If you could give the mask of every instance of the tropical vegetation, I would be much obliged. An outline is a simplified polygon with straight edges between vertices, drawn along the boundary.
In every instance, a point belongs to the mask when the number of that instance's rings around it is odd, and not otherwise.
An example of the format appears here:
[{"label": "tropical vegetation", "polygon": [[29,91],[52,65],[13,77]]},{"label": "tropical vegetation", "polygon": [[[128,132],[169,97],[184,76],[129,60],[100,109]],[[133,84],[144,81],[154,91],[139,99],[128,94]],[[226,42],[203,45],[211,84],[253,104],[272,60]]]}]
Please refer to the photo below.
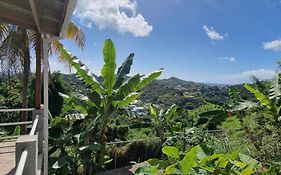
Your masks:
[{"label": "tropical vegetation", "polygon": [[52,153],[54,153],[54,159],[57,159],[51,168],[55,169],[59,169],[59,174],[63,173],[65,168],[70,170],[71,174],[78,174],[78,169],[82,166],[83,175],[91,174],[102,168],[107,161],[105,155],[106,143],[107,139],[106,134],[108,129],[108,125],[112,118],[117,117],[115,113],[127,106],[140,96],[140,90],[150,83],[155,79],[160,76],[162,70],[155,71],[148,75],[142,77],[138,74],[135,75],[126,80],[126,75],[129,74],[133,61],[134,54],[130,54],[116,72],[116,52],[112,41],[109,39],[105,41],[103,50],[104,64],[101,70],[102,82],[98,82],[96,79],[83,63],[77,57],[73,56],[62,47],[60,48],[60,52],[68,62],[76,71],[77,76],[85,83],[89,90],[89,91],[86,95],[78,94],[67,95],[61,94],[66,100],[67,109],[78,111],[80,118],[74,118],[70,119],[71,124],[68,124],[66,120],[59,117],[55,118],[51,121],[50,138],[51,150],[50,154],[52,159]]},{"label": "tropical vegetation", "polygon": [[[86,175],[139,163],[146,162],[134,173],[143,175],[150,174],[241,174],[245,175],[258,174],[277,175],[281,173],[281,145],[280,134],[281,120],[280,116],[281,106],[281,77],[278,69],[277,76],[271,80],[261,81],[253,76],[253,83],[230,86],[216,86],[184,81],[174,78],[161,80],[157,79],[162,73],[162,68],[145,76],[139,74],[131,75],[130,71],[133,64],[134,54],[130,53],[118,69],[116,63],[116,51],[112,40],[106,39],[102,50],[104,63],[100,76],[93,74],[81,60],[66,50],[63,46],[58,44],[56,49],[64,59],[74,70],[76,74],[66,75],[57,72],[50,74],[49,94],[51,115],[50,119],[49,140],[49,171],[53,174],[82,174]],[[4,108],[17,108],[21,106],[22,99],[18,98],[21,93],[21,76],[11,74],[9,78],[5,77],[0,77],[0,105]],[[31,73],[31,78],[28,82],[27,97],[31,107],[34,102],[34,77]],[[20,131],[19,127],[5,127],[0,130],[0,136],[13,135],[18,135]],[[4,113],[1,122],[17,121],[20,114],[12,114]]]},{"label": "tropical vegetation", "polygon": [[[21,108],[28,108],[28,87],[30,76],[31,55],[32,49],[39,50],[41,50],[42,44],[42,40],[38,41],[37,37],[39,36],[41,39],[41,35],[36,31],[29,30],[18,26],[12,25],[7,24],[3,22],[0,22],[0,63],[1,67],[0,69],[4,75],[7,74],[8,76],[17,74],[21,74],[21,81],[22,85],[21,96]],[[85,37],[83,31],[77,26],[72,22],[70,22],[67,28],[66,34],[66,38],[74,40],[76,42],[77,46],[83,49],[85,42]],[[50,44],[49,49],[50,54],[58,53],[61,61],[64,61],[63,56],[59,52],[58,48],[62,46],[62,42],[55,40]],[[21,121],[27,121],[27,112],[23,111],[21,114]],[[22,125],[23,133],[26,130],[25,125]],[[39,56],[38,60],[40,61],[41,57]]]}]

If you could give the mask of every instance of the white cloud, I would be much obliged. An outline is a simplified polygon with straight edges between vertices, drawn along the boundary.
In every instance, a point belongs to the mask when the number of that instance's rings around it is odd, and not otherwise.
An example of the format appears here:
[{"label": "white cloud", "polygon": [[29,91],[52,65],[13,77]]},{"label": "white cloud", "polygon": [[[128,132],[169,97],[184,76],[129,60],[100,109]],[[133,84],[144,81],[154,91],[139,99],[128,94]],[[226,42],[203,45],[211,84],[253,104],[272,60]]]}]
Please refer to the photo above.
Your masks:
[{"label": "white cloud", "polygon": [[263,48],[266,50],[281,51],[281,40],[273,40],[275,41],[265,42],[263,44]]},{"label": "white cloud", "polygon": [[236,58],[234,57],[219,57],[220,60],[223,60],[228,61],[233,63],[236,62]]},{"label": "white cloud", "polygon": [[217,77],[223,81],[223,82],[231,84],[235,84],[249,82],[251,78],[251,76],[255,76],[260,79],[263,80],[270,79],[276,76],[276,71],[272,70],[264,69],[259,69],[255,70],[245,71],[241,73],[235,74],[224,75],[219,77]]},{"label": "white cloud", "polygon": [[208,37],[212,40],[214,40],[219,41],[224,39],[227,35],[226,33],[224,36],[217,32],[212,26],[208,27],[207,25],[204,25],[203,28],[205,31]]},{"label": "white cloud", "polygon": [[132,34],[137,37],[141,37],[148,36],[153,29],[154,28],[150,25],[148,23],[141,14],[137,14],[137,4],[136,0],[80,0],[74,12],[75,15],[79,18],[82,23],[86,24],[86,26],[91,27],[93,23],[101,30],[104,29],[112,29],[117,31],[121,33],[125,33],[128,32]]}]

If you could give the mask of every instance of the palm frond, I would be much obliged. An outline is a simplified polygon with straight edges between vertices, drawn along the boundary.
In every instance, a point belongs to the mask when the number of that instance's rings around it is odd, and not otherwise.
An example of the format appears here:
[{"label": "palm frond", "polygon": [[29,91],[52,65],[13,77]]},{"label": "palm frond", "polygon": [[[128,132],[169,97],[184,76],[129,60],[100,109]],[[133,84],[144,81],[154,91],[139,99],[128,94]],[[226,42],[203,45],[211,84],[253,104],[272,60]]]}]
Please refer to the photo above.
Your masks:
[{"label": "palm frond", "polygon": [[78,47],[82,49],[83,51],[85,44],[85,37],[84,32],[79,28],[81,27],[77,26],[72,22],[70,22],[67,28],[66,35],[66,39],[76,40],[75,41]]},{"label": "palm frond", "polygon": [[8,31],[8,24],[4,23],[5,22],[0,22],[0,34],[3,33],[7,33]]},{"label": "palm frond", "polygon": [[0,60],[1,68],[2,72],[6,72],[9,74],[13,72],[16,73],[21,67],[21,58],[22,54],[21,45],[21,38],[22,40],[21,34],[18,29],[17,27],[11,26],[7,28],[9,30],[5,31],[6,33],[6,37],[4,38],[3,39],[0,44]]},{"label": "palm frond", "polygon": [[[66,39],[74,40],[76,42],[77,46],[83,50],[85,45],[85,36],[83,32],[80,28],[81,27],[77,26],[72,22],[70,22],[67,28],[66,35]],[[71,71],[71,67],[65,60],[64,55],[60,53],[60,51],[63,46],[63,45],[59,40],[55,40],[57,41],[53,41],[50,45],[49,50],[50,55],[57,54],[58,54],[59,61],[63,62],[64,64],[65,62],[68,67],[70,73]]]}]

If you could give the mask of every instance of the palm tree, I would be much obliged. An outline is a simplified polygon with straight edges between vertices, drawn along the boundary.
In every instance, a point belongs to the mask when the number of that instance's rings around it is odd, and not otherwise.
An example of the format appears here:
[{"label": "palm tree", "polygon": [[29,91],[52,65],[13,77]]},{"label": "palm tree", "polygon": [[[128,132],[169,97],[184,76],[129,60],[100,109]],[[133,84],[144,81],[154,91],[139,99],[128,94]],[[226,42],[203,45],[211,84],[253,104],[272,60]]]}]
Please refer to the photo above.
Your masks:
[{"label": "palm tree", "polygon": [[[21,73],[22,79],[22,90],[21,94],[22,102],[22,108],[27,108],[28,106],[27,97],[28,85],[30,70],[31,58],[30,53],[31,49],[36,48],[36,44],[39,44],[36,41],[36,35],[39,34],[33,31],[16,26],[8,25],[4,23],[0,23],[0,63],[2,67],[9,66],[8,71],[9,76],[11,68],[18,70],[21,70],[22,74]],[[83,49],[85,44],[85,37],[83,31],[77,26],[72,22],[69,23],[66,33],[66,39],[74,40],[79,48]],[[59,41],[53,41],[49,47],[49,54],[58,53],[60,61],[65,61],[57,48],[63,44]],[[27,121],[27,113],[22,111],[21,117],[21,121]],[[23,133],[27,132],[24,125],[22,128]]]}]

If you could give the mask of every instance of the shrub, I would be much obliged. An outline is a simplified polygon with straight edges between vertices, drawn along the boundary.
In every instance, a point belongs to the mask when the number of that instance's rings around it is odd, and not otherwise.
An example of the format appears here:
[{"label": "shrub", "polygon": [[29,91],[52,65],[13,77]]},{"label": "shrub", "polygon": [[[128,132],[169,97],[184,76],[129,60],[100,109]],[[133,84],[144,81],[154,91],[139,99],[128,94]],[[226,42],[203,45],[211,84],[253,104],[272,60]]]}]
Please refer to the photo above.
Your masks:
[{"label": "shrub", "polygon": [[260,166],[258,161],[244,154],[242,154],[236,151],[230,153],[222,154],[212,154],[207,150],[203,150],[201,146],[196,146],[184,153],[182,153],[175,147],[170,146],[166,146],[162,148],[162,152],[168,157],[165,160],[153,159],[148,160],[149,165],[139,168],[135,173],[141,175],[166,174],[173,174],[186,175],[190,174],[194,175],[199,174],[203,175],[212,174],[222,174],[245,175],[250,175],[255,173]]}]

